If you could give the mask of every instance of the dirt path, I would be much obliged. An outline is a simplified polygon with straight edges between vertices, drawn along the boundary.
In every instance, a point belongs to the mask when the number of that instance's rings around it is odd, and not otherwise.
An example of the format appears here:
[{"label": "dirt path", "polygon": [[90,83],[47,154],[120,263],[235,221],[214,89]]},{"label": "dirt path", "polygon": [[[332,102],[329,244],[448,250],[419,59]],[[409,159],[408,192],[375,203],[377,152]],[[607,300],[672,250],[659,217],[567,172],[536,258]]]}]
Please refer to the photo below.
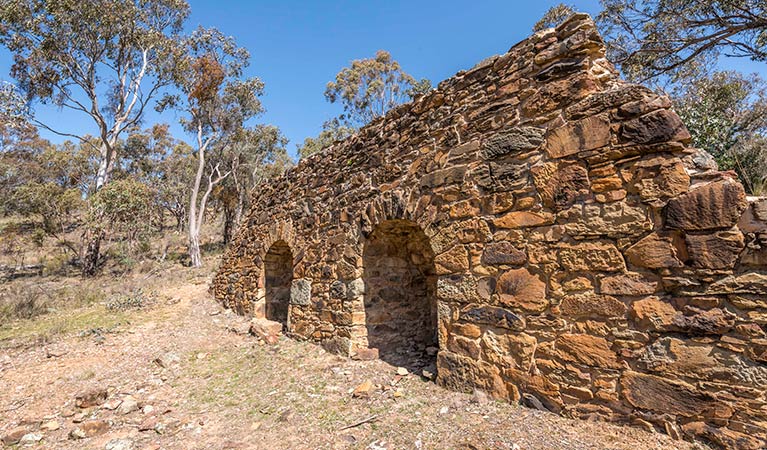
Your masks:
[{"label": "dirt path", "polygon": [[[566,419],[547,413],[488,400],[482,396],[452,393],[413,375],[396,377],[396,368],[380,361],[351,361],[325,352],[318,346],[282,338],[275,346],[261,345],[242,331],[248,329],[245,319],[223,312],[208,296],[205,282],[161,289],[170,302],[133,313],[132,321],[110,332],[64,337],[48,345],[0,351],[0,436],[27,435],[26,440],[41,448],[84,449],[347,449],[453,448],[474,449],[688,449],[696,446],[633,428]],[[368,395],[356,399],[350,392],[368,379],[374,386]],[[77,408],[77,396],[95,392],[94,407]],[[368,418],[369,422],[343,429]],[[89,398],[80,398],[84,407]]]}]

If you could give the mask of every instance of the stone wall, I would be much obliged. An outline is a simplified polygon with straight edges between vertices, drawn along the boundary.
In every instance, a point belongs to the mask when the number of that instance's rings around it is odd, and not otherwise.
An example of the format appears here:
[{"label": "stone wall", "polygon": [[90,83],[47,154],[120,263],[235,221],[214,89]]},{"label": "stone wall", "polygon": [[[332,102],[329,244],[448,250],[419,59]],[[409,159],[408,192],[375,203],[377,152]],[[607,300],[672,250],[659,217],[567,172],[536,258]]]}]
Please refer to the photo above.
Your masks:
[{"label": "stone wall", "polygon": [[543,407],[569,416],[625,422],[682,436],[703,438],[728,448],[761,448],[767,443],[767,199],[747,199],[734,173],[719,172],[709,155],[687,146],[690,136],[666,98],[618,79],[591,18],[578,14],[556,29],[539,32],[509,50],[441,83],[437,89],[371,123],[354,136],[304,160],[278,180],[255,190],[251,212],[228,250],[212,287],[221,303],[243,314],[261,315],[269,280],[264,273],[265,257],[275,243],[286,242],[293,256],[287,331],[294,336],[314,340],[339,353],[360,357],[392,355],[420,368],[436,361],[437,382],[456,389],[480,388],[497,397]]}]

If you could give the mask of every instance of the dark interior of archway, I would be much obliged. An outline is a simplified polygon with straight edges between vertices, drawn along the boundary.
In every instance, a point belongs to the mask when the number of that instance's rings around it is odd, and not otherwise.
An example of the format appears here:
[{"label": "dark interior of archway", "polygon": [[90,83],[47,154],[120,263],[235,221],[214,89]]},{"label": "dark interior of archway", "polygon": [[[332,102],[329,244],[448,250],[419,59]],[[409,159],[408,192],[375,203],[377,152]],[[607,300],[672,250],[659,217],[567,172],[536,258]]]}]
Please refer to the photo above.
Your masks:
[{"label": "dark interior of archway", "polygon": [[293,275],[293,258],[292,253],[287,243],[283,241],[279,241],[274,243],[267,253],[265,259],[265,317],[270,320],[276,321],[282,323],[285,327],[288,317],[288,307],[290,299],[290,292]]},{"label": "dark interior of archway", "polygon": [[434,266],[434,256],[426,236],[417,224],[403,220],[392,220],[380,224],[369,237],[364,250],[365,306],[368,347],[378,349],[380,359],[395,365],[405,367],[418,374],[425,368],[434,374],[437,348],[436,276]]}]

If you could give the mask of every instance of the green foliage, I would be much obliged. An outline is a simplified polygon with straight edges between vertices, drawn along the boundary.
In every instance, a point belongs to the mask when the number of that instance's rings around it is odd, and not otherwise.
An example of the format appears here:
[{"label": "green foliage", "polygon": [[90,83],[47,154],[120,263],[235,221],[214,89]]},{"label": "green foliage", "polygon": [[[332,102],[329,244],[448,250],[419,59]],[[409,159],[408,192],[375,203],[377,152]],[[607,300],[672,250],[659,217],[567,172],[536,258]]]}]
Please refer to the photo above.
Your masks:
[{"label": "green foliage", "polygon": [[[179,42],[183,24],[189,13],[189,5],[183,0],[99,0],[82,2],[78,0],[0,0],[0,42],[13,54],[14,64],[11,72],[28,99],[56,105],[63,109],[89,117],[98,130],[95,147],[99,149],[99,168],[97,188],[109,181],[116,157],[116,144],[123,132],[140,124],[148,105],[178,76],[176,60],[182,52]],[[81,133],[53,129],[53,125],[34,121],[38,125],[65,136],[76,138],[83,142],[92,142]]]},{"label": "green foliage", "polygon": [[26,102],[22,95],[13,84],[4,81],[0,81],[0,123],[5,127],[16,129],[23,127],[27,125],[28,109]]},{"label": "green foliage", "polygon": [[765,92],[767,86],[763,80],[756,75],[744,76],[737,72],[715,72],[711,76],[699,77],[685,83],[677,83],[673,96],[676,109],[691,133],[694,145],[703,149],[713,155],[722,170],[736,170],[747,189],[751,193],[757,194],[763,191],[767,177],[767,151],[765,135],[767,131],[767,96]]},{"label": "green foliage", "polygon": [[707,69],[721,54],[746,57],[763,62],[767,57],[767,3],[760,0],[707,0],[699,1],[677,0],[601,0],[603,10],[597,18],[608,43],[609,57],[619,64],[624,75],[631,80],[646,80],[666,76],[671,77],[672,81],[678,77],[683,78]]},{"label": "green foliage", "polygon": [[349,67],[343,68],[336,76],[335,81],[329,82],[326,87],[325,94],[326,99],[331,103],[340,102],[344,108],[344,114],[340,119],[347,126],[358,127],[386,114],[392,108],[430,90],[431,82],[426,79],[418,80],[403,71],[399,63],[393,59],[390,53],[380,49],[373,58],[354,60]]},{"label": "green foliage", "polygon": [[334,143],[342,140],[350,136],[355,132],[355,128],[343,125],[340,123],[339,119],[336,118],[325,122],[319,135],[315,138],[307,137],[301,146],[298,146],[298,154],[301,159],[320,151],[328,147]]},{"label": "green foliage", "polygon": [[115,180],[95,193],[90,200],[90,211],[91,217],[99,217],[113,227],[133,235],[149,228],[150,224],[148,220],[152,214],[152,203],[154,199],[154,194],[150,188],[138,180],[131,177]]},{"label": "green foliage", "polygon": [[576,12],[573,6],[562,3],[560,3],[548,9],[540,20],[534,24],[533,29],[535,32],[544,30],[549,28],[553,28],[560,24],[570,16]]}]

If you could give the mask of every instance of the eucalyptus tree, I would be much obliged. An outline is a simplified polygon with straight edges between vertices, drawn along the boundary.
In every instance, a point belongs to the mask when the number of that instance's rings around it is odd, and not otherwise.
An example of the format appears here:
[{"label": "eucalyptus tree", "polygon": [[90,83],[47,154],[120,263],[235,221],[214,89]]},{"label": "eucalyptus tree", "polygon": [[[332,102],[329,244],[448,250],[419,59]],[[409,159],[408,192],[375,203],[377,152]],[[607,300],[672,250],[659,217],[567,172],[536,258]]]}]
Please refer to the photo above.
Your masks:
[{"label": "eucalyptus tree", "polygon": [[758,0],[601,0],[603,11],[597,16],[603,33],[606,37],[611,58],[619,64],[624,75],[633,80],[641,81],[666,76],[671,78],[688,76],[700,71],[705,71],[722,55],[748,58],[758,61],[767,60],[767,1]]},{"label": "eucalyptus tree", "polygon": [[194,135],[197,165],[189,196],[189,205],[187,222],[189,254],[193,267],[203,266],[200,251],[200,233],[205,216],[207,203],[214,188],[235,172],[240,160],[238,153],[247,121],[261,113],[263,109],[259,97],[263,94],[264,83],[256,77],[243,78],[243,70],[249,65],[249,53],[244,48],[238,47],[234,39],[226,36],[216,29],[197,28],[185,42],[187,48],[177,66],[179,73],[176,83],[179,93],[165,96],[158,109],[175,108],[182,113],[181,123],[187,131]]},{"label": "eucalyptus tree", "polygon": [[241,222],[245,211],[249,205],[251,191],[267,180],[282,173],[292,165],[292,160],[289,156],[286,149],[288,141],[279,128],[273,125],[259,125],[252,127],[244,128],[232,146],[232,157],[237,159],[231,174],[221,185],[215,195],[217,203],[223,211],[224,222],[223,233],[224,244],[228,244],[231,240],[234,231]]},{"label": "eucalyptus tree", "polygon": [[325,94],[326,99],[331,103],[340,102],[345,110],[342,119],[352,126],[358,127],[386,114],[389,110],[431,89],[431,82],[426,79],[417,80],[403,70],[398,62],[392,58],[391,54],[384,50],[378,50],[375,57],[352,61],[350,66],[342,69],[336,76],[334,81],[329,82],[326,87]]},{"label": "eucalyptus tree", "polygon": [[[98,153],[98,166],[95,186],[97,190],[109,182],[118,157],[118,144],[123,133],[138,126],[146,111],[167,85],[177,78],[177,61],[185,50],[179,43],[183,25],[189,13],[189,4],[182,0],[0,0],[0,43],[10,49],[14,59],[11,73],[29,100],[57,106],[66,113],[80,114],[96,126],[95,141],[88,137],[85,130],[60,130],[55,119],[44,121],[36,117],[31,120],[36,126],[95,147]],[[84,275],[96,273],[103,233],[97,217],[92,228],[85,231],[91,235],[86,258],[81,262]]]},{"label": "eucalyptus tree", "polygon": [[570,16],[576,12],[573,6],[564,3],[560,3],[551,7],[547,10],[539,21],[534,24],[533,31],[537,32],[549,28],[554,28]]},{"label": "eucalyptus tree", "polygon": [[403,70],[401,66],[388,51],[379,50],[374,57],[356,60],[336,74],[335,80],[327,83],[324,95],[328,103],[341,103],[344,111],[341,115],[324,123],[320,134],[316,138],[308,137],[298,149],[299,156],[304,157],[322,150],[336,141],[348,137],[360,127],[375,119],[383,116],[391,109],[412,99],[416,96],[428,92],[431,88],[431,82],[427,79],[418,80]]}]

